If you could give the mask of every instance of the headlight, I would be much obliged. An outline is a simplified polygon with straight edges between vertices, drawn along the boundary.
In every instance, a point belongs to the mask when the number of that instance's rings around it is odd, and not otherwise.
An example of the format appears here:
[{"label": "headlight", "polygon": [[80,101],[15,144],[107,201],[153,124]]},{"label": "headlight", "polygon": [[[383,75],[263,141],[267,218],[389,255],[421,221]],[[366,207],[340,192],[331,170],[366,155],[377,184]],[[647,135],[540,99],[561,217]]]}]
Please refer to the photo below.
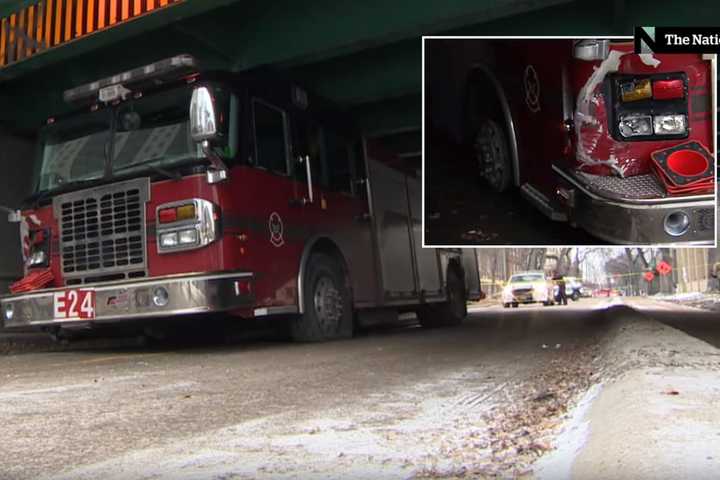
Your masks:
[{"label": "headlight", "polygon": [[39,266],[46,265],[47,261],[47,254],[42,250],[35,250],[29,257],[27,261],[27,267],[34,267]]},{"label": "headlight", "polygon": [[653,133],[652,117],[650,115],[634,114],[622,116],[619,123],[619,131],[623,137],[646,136],[654,134]]},{"label": "headlight", "polygon": [[678,135],[685,134],[687,130],[687,119],[685,115],[674,114],[672,115],[656,115],[653,120],[654,128],[654,133],[657,135]]},{"label": "headlight", "polygon": [[193,245],[197,243],[198,239],[198,233],[196,229],[191,229],[187,230],[181,230],[178,234],[179,244],[184,245]]},{"label": "headlight", "polygon": [[6,320],[12,320],[12,319],[14,315],[14,307],[12,303],[9,303],[4,305],[4,315]]},{"label": "headlight", "polygon": [[164,233],[160,235],[160,244],[161,248],[170,248],[174,247],[178,245],[178,232],[171,232],[169,233]]},{"label": "headlight", "polygon": [[158,253],[167,253],[203,247],[215,241],[220,236],[220,212],[218,207],[213,203],[203,199],[191,199],[157,206],[156,220],[158,239]]}]

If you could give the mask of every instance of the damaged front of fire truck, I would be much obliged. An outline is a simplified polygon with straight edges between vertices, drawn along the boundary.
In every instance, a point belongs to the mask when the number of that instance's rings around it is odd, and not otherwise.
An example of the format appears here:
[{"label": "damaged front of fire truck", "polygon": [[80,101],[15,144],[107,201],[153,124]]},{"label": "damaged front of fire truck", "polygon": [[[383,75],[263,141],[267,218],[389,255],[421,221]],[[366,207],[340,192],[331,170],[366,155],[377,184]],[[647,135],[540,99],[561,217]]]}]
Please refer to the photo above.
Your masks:
[{"label": "damaged front of fire truck", "polygon": [[477,63],[469,74],[470,138],[479,167],[492,188],[502,191],[514,183],[525,197],[552,220],[568,222],[607,242],[619,244],[713,245],[715,232],[715,142],[713,88],[715,80],[715,55],[690,54],[635,54],[630,40],[594,39],[491,40],[487,63]]}]

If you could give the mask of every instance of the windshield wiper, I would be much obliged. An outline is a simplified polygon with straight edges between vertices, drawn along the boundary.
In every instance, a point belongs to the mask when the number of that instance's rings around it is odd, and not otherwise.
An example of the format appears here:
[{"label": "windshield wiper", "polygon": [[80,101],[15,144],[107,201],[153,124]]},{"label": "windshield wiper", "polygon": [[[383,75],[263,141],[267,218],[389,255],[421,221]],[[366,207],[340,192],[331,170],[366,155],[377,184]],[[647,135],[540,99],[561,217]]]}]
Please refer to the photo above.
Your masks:
[{"label": "windshield wiper", "polygon": [[122,166],[114,169],[114,173],[134,168],[134,167],[145,166],[162,175],[163,175],[172,180],[180,180],[183,176],[177,172],[171,171],[156,165],[153,163],[166,158],[163,156],[146,160],[142,162],[135,163]]}]

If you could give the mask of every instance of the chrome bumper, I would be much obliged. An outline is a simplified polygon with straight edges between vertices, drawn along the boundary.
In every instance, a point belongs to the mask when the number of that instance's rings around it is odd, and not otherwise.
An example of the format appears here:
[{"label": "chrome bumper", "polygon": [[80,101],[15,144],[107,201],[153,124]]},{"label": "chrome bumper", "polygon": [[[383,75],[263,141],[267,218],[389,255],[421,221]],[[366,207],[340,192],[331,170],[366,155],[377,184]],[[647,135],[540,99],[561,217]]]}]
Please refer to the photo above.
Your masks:
[{"label": "chrome bumper", "polygon": [[[635,200],[621,201],[617,199],[605,197],[592,191],[576,178],[559,168],[552,167],[562,178],[573,187],[573,197],[569,220],[600,239],[617,244],[660,244],[672,246],[709,246],[714,244],[715,234],[715,200],[713,195],[705,195],[694,197],[676,197],[651,200]],[[672,236],[665,231],[664,224],[666,217],[674,212],[682,212],[689,216],[690,225],[686,233],[679,236]]]},{"label": "chrome bumper", "polygon": [[[251,307],[254,303],[253,294],[243,292],[238,282],[242,280],[252,280],[253,274],[246,272],[179,275],[101,284],[92,284],[11,295],[0,297],[0,303],[4,328],[58,325],[94,322],[114,322],[130,320],[168,317],[188,314],[225,311],[245,307]],[[86,319],[72,320],[54,318],[53,294],[70,288],[78,288],[86,290],[94,290],[96,295],[95,318],[90,320]],[[165,288],[168,293],[168,301],[166,305],[158,306],[152,301],[153,291],[159,287]],[[7,315],[8,306],[12,306],[12,316]]]}]

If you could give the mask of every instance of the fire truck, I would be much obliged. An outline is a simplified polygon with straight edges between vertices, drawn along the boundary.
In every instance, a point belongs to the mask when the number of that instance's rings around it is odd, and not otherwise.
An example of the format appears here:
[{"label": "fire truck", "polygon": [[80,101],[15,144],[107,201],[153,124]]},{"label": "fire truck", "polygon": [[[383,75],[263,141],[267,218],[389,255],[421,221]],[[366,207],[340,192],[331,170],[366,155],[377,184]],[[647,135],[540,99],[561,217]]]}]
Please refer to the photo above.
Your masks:
[{"label": "fire truck", "polygon": [[466,300],[481,295],[475,250],[421,248],[421,188],[416,173],[391,166],[397,161],[377,144],[362,138],[345,114],[278,73],[265,70],[240,73],[204,71],[192,56],[180,55],[66,91],[63,98],[74,106],[72,113],[50,118],[40,131],[34,193],[14,216],[20,224],[26,273],[0,301],[5,328],[34,326],[54,332],[109,323],[188,317],[217,312],[240,318],[281,317],[288,319],[292,338],[299,341],[318,341],[351,336],[356,326],[376,321],[379,311],[416,312],[422,326],[457,325],[466,316]]},{"label": "fire truck", "polygon": [[715,138],[713,96],[715,55],[688,54],[635,54],[632,41],[605,39],[426,39],[426,49],[444,49],[442,57],[452,60],[433,65],[440,80],[427,95],[444,99],[431,105],[435,123],[441,123],[465,145],[486,184],[497,192],[519,187],[521,194],[551,220],[571,223],[612,244],[646,244],[708,245],[714,243],[715,223]]}]

